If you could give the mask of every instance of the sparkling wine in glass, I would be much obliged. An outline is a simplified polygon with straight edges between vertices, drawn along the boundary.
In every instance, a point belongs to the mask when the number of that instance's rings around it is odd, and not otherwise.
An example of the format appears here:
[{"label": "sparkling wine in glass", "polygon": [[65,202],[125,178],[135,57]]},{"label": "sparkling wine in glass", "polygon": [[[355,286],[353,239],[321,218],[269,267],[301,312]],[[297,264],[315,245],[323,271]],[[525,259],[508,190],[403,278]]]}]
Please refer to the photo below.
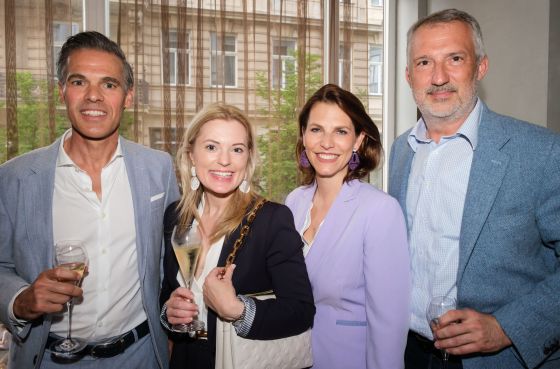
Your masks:
[{"label": "sparkling wine in glass", "polygon": [[[172,246],[179,265],[182,276],[186,287],[190,289],[195,271],[197,266],[198,257],[201,249],[201,237],[197,226],[191,225],[183,229],[178,226],[174,227],[171,239]],[[191,322],[186,324],[177,324],[172,326],[172,330],[176,332],[187,333],[193,337],[196,332],[205,329],[204,322],[195,319]]]},{"label": "sparkling wine in glass", "polygon": [[[439,318],[447,312],[456,309],[456,300],[453,298],[445,296],[437,296],[432,298],[428,306],[426,314],[427,319],[431,329],[433,331],[438,328],[439,324]],[[443,369],[447,369],[449,354],[445,350],[441,350],[442,354],[442,365]]]},{"label": "sparkling wine in glass", "polygon": [[[55,266],[59,268],[63,268],[75,271],[80,274],[80,280],[71,282],[78,286],[83,278],[83,276],[88,264],[88,256],[82,241],[69,241],[60,241],[55,246]],[[68,320],[67,337],[56,341],[49,347],[53,356],[63,359],[74,359],[79,357],[80,353],[87,345],[85,341],[71,336],[72,313],[73,307],[73,299],[71,298],[66,304],[68,315]]]}]

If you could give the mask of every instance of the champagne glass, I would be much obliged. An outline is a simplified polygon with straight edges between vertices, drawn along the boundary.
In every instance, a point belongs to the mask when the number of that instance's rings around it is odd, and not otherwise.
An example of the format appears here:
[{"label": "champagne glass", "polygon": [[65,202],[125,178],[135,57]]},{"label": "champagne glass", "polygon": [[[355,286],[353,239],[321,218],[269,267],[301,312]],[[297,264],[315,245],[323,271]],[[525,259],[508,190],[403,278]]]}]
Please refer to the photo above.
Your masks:
[{"label": "champagne glass", "polygon": [[[186,287],[190,289],[195,271],[197,267],[197,262],[201,247],[201,237],[197,226],[191,225],[183,229],[178,226],[174,227],[171,239],[172,246],[179,265],[182,277]],[[183,333],[189,333],[190,336],[194,336],[196,332],[204,329],[204,322],[195,319],[187,324],[177,324],[172,326],[172,331]]]},{"label": "champagne glass", "polygon": [[[439,325],[439,318],[447,312],[456,309],[456,300],[453,298],[445,296],[437,296],[432,298],[428,306],[426,314],[427,319],[433,332]],[[442,349],[442,368],[447,369],[449,355],[446,351]]]},{"label": "champagne glass", "polygon": [[[75,271],[80,274],[80,280],[72,282],[77,286],[81,283],[83,276],[88,264],[88,256],[82,241],[60,241],[55,246],[55,263],[56,267],[63,268]],[[87,345],[85,341],[71,336],[71,330],[73,303],[72,297],[66,304],[68,315],[68,322],[67,337],[53,342],[50,348],[52,355],[59,358],[66,359],[73,359],[79,356],[79,354]]]}]

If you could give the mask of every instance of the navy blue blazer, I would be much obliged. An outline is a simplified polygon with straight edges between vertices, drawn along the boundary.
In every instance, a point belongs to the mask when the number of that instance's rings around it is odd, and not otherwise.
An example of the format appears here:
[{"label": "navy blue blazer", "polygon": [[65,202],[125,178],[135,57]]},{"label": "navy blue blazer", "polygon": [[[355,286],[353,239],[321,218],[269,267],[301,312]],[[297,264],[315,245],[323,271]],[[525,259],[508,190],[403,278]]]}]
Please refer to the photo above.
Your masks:
[{"label": "navy blue blazer", "polygon": [[[315,309],[311,287],[303,255],[301,237],[295,228],[292,214],[286,206],[267,201],[258,212],[242,245],[239,249],[235,260],[236,268],[231,279],[237,294],[253,294],[271,290],[275,291],[276,299],[264,300],[256,300],[256,314],[247,338],[261,340],[283,338],[301,333],[312,326]],[[172,203],[166,210],[164,220],[164,238],[165,242],[164,265],[164,276],[160,298],[161,305],[167,301],[172,291],[178,287],[177,274],[179,269],[170,240],[173,228],[177,222],[176,203]],[[217,266],[224,266],[227,257],[233,249],[233,245],[239,237],[241,225],[225,239]],[[215,355],[216,329],[217,314],[208,308],[208,337],[212,359]],[[181,335],[170,335],[175,342],[173,355],[183,356]],[[181,362],[175,356],[172,362]]]},{"label": "navy blue blazer", "polygon": [[[467,307],[494,315],[514,345],[494,354],[474,355],[463,360],[464,369],[495,368],[511,369],[522,368],[560,368],[559,342],[560,338],[560,223],[560,135],[538,126],[494,113],[483,104],[477,148],[474,153],[462,219],[459,263],[457,282],[459,307]],[[399,201],[405,213],[408,178],[414,153],[407,142],[408,130],[395,141],[390,154],[389,191]]]}]

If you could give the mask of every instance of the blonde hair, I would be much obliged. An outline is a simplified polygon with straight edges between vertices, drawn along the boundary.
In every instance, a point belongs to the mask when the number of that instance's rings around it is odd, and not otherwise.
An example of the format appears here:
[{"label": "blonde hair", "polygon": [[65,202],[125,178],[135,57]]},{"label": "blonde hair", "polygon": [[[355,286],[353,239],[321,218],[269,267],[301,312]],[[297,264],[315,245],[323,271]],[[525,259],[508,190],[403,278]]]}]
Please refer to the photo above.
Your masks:
[{"label": "blonde hair", "polygon": [[237,228],[248,211],[248,207],[260,197],[254,190],[253,178],[256,166],[257,157],[255,137],[253,127],[242,111],[234,106],[221,103],[215,103],[205,107],[194,116],[183,137],[176,159],[176,164],[183,193],[178,206],[178,223],[181,228],[185,227],[195,219],[200,223],[200,215],[198,211],[198,206],[202,198],[204,190],[202,185],[195,191],[191,190],[190,185],[192,177],[191,172],[192,163],[189,156],[192,151],[197,138],[203,126],[208,122],[217,119],[239,122],[246,129],[249,154],[246,170],[245,180],[250,184],[251,188],[248,193],[243,193],[237,188],[233,194],[221,218],[217,222],[216,231],[210,237],[210,242],[214,242],[223,236],[228,235]]}]

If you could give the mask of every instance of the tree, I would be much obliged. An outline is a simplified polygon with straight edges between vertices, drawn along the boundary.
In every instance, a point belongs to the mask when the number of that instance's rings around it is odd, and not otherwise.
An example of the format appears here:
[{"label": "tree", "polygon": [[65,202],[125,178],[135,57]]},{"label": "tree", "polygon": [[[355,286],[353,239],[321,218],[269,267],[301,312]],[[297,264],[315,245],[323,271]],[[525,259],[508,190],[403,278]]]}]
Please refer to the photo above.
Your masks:
[{"label": "tree", "polygon": [[[36,80],[30,72],[17,72],[16,75],[18,100],[17,105],[18,152],[19,155],[51,143],[50,139],[48,123],[48,109],[47,102],[48,85],[46,80]],[[0,129],[0,163],[4,162],[7,158],[6,129]],[[63,133],[68,126],[65,116],[61,114],[56,114],[55,135],[57,137]],[[56,88],[52,93],[57,96],[58,92]]]},{"label": "tree", "polygon": [[[258,138],[258,142],[261,159],[260,185],[266,197],[274,201],[282,202],[287,194],[297,186],[297,167],[295,156],[295,147],[298,137],[298,129],[297,116],[302,106],[298,106],[298,73],[305,73],[305,99],[307,100],[323,83],[321,69],[320,56],[312,54],[306,54],[306,69],[298,71],[294,62],[286,62],[285,79],[285,88],[270,90],[266,74],[262,73],[256,74],[256,94],[263,99],[271,102],[270,111],[266,108],[261,112],[270,117],[270,122],[267,126],[267,132]],[[295,55],[291,55],[295,61]]]}]

